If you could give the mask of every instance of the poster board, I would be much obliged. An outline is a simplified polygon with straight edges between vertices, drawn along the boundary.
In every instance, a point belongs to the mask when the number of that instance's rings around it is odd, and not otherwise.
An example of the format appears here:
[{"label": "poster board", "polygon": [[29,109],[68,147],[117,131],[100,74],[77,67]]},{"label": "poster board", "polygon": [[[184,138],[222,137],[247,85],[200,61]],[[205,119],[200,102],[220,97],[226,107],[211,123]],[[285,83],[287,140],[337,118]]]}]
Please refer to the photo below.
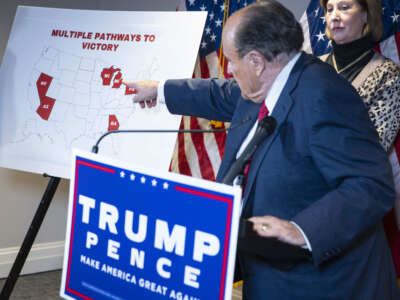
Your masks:
[{"label": "poster board", "polygon": [[[72,147],[89,151],[100,136],[109,130],[118,129],[178,129],[180,117],[170,115],[164,105],[159,105],[155,108],[142,110],[138,104],[131,103],[136,91],[121,84],[122,80],[135,81],[145,79],[160,80],[192,77],[195,62],[206,17],[206,12],[142,12],[77,10],[18,6],[0,72],[0,166],[36,173],[42,173],[65,178],[69,177],[70,157]],[[176,138],[176,134],[133,134],[108,136],[102,143],[98,152],[128,161],[137,162],[155,169],[167,170]]]}]

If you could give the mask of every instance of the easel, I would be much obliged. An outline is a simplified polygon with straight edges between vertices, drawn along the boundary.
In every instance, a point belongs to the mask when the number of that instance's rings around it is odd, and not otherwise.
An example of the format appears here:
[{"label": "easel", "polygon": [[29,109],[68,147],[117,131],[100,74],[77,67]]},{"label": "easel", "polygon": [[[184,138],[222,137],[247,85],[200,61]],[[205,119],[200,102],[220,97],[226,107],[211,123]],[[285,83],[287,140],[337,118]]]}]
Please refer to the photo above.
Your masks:
[{"label": "easel", "polygon": [[40,203],[37,209],[30,226],[26,234],[17,256],[10,271],[4,286],[1,292],[0,296],[0,300],[8,300],[13,290],[17,280],[25,263],[27,257],[32,247],[34,241],[40,228],[52,200],[57,189],[60,179],[59,177],[55,177],[44,174],[45,177],[50,177],[49,182],[43,195]]}]

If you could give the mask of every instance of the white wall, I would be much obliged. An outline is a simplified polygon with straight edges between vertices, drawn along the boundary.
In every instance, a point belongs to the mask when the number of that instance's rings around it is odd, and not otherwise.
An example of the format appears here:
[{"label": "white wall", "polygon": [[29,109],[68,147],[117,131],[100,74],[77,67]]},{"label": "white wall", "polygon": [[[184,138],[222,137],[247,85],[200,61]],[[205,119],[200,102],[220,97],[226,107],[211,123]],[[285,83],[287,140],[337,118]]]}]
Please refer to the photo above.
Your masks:
[{"label": "white wall", "polygon": [[[0,168],[0,277],[6,277],[39,203],[49,180],[39,175],[12,170]],[[47,214],[24,269],[23,273],[28,273],[55,269],[61,267],[66,218],[69,181],[62,180]],[[1,0],[0,9],[0,65],[1,63],[17,5],[44,6],[62,8],[97,9],[112,10],[174,10],[179,0],[78,0],[52,0],[25,0]],[[281,0],[282,3],[292,10],[299,20],[309,0]]]}]

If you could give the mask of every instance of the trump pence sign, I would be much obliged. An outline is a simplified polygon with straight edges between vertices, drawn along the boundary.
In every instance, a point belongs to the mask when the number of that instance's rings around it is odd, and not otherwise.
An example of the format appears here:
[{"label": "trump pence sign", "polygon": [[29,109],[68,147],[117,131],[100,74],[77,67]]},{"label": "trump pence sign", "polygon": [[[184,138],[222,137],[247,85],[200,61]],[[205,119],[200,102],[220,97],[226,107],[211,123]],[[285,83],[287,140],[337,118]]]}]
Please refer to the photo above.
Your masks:
[{"label": "trump pence sign", "polygon": [[231,299],[235,255],[240,205],[240,189],[220,184],[171,173],[152,172],[136,166],[131,166],[90,153],[75,151],[73,157],[73,169],[71,177],[68,219],[61,296],[67,299],[174,299],[196,300]]}]

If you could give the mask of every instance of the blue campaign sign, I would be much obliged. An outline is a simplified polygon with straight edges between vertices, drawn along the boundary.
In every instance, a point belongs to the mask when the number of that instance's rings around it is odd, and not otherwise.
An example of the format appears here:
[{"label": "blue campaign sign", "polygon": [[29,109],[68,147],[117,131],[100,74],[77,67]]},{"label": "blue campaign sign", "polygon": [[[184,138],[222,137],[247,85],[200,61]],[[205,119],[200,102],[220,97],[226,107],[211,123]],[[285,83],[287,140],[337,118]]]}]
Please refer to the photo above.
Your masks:
[{"label": "blue campaign sign", "polygon": [[68,219],[61,296],[67,299],[163,299],[194,300],[231,299],[233,275],[240,205],[241,189],[167,172],[153,172],[136,167],[126,166],[126,164],[90,153],[75,151],[71,178]]}]

